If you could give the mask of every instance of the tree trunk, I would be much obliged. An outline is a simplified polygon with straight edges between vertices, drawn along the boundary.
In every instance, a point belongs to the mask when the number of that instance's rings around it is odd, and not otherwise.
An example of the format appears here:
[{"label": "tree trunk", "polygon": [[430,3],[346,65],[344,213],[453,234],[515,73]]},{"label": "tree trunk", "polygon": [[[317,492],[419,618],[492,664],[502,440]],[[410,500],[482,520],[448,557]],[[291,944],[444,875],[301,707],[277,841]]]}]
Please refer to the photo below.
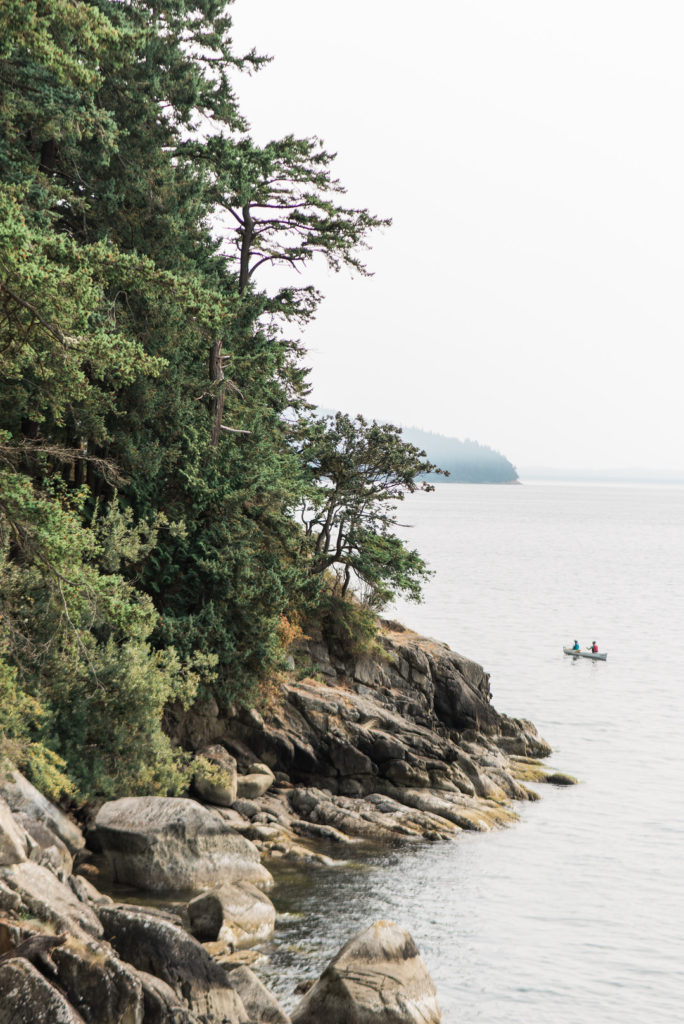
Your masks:
[{"label": "tree trunk", "polygon": [[225,389],[222,357],[222,345],[220,340],[215,342],[210,351],[210,365],[209,370],[210,382],[219,384],[212,402],[212,421],[211,442],[214,447],[218,446],[221,430],[225,400]]},{"label": "tree trunk", "polygon": [[254,223],[248,203],[242,209],[243,222],[244,226],[242,231],[242,235],[240,247],[240,264],[239,287],[240,292],[245,290],[249,282],[249,266],[252,244],[254,236]]}]

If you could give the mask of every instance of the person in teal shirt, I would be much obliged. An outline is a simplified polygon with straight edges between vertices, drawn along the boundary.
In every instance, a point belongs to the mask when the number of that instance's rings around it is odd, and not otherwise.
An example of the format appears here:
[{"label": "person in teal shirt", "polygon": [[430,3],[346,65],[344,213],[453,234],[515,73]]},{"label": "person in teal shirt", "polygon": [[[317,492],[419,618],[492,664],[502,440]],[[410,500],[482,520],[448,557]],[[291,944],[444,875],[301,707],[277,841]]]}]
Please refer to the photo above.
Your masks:
[{"label": "person in teal shirt", "polygon": [[573,645],[572,650],[576,651],[580,651],[580,646],[577,640],[575,640]]}]

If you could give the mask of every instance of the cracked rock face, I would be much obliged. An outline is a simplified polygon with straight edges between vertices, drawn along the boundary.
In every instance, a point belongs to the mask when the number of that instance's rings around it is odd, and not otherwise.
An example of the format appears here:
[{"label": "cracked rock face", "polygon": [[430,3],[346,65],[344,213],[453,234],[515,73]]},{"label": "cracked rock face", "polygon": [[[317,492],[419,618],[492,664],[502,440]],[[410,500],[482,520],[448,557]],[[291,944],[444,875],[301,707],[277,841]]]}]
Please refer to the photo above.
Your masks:
[{"label": "cracked rock face", "polygon": [[29,846],[26,832],[15,819],[6,802],[0,798],[0,868],[20,863],[27,859]]},{"label": "cracked rock face", "polygon": [[80,829],[60,810],[42,794],[18,771],[12,770],[6,773],[0,773],[0,795],[7,803],[13,812],[24,814],[29,818],[44,825],[64,843],[72,855],[84,847],[85,841]]},{"label": "cracked rock face", "polygon": [[31,963],[24,959],[19,958],[0,965],[0,1024],[85,1024],[84,1019],[70,1004],[65,997],[54,988]]},{"label": "cracked rock face", "polygon": [[238,834],[218,815],[192,800],[181,798],[147,797],[128,797],[104,804],[97,815],[95,823],[103,849],[110,863],[114,879],[148,891],[198,890],[226,882],[245,880],[262,887],[272,883],[271,875],[260,863],[258,851],[251,842]]},{"label": "cracked rock face", "polygon": [[442,1019],[433,982],[409,933],[392,922],[379,921],[350,940],[332,961],[292,1014],[292,1024],[387,1024],[440,1024]]},{"label": "cracked rock face", "polygon": [[237,1022],[247,1020],[240,998],[228,984],[225,972],[211,957],[199,942],[177,925],[160,916],[129,906],[100,907],[100,913],[106,936],[122,960],[159,979],[167,985],[199,1016],[205,1015],[208,1021],[221,1021]]},{"label": "cracked rock face", "polygon": [[187,906],[188,919],[191,932],[200,941],[222,941],[235,947],[267,938],[274,931],[276,914],[275,908],[267,896],[250,883],[244,881],[233,884],[226,883],[194,898]]}]

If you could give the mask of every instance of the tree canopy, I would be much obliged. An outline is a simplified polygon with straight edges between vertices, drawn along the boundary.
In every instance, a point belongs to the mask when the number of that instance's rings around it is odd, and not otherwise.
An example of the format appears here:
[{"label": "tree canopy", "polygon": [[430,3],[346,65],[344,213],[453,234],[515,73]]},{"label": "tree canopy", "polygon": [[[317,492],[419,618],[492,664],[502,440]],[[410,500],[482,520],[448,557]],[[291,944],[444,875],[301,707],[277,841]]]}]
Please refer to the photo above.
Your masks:
[{"label": "tree canopy", "polygon": [[425,457],[425,452],[402,440],[400,429],[388,424],[368,423],[361,415],[353,418],[340,412],[314,420],[310,425],[302,449],[302,455],[309,472],[311,484],[301,515],[306,535],[311,541],[310,573],[315,576],[332,569],[338,577],[340,594],[345,596],[354,579],[364,586],[366,599],[373,606],[382,607],[394,593],[404,593],[415,600],[420,597],[421,583],[430,573],[417,551],[408,549],[393,531],[397,525],[397,505],[409,492],[435,490],[432,485],[420,480],[420,476],[438,470]]},{"label": "tree canopy", "polygon": [[[307,372],[301,342],[286,336],[286,324],[306,324],[321,297],[309,283],[287,280],[271,293],[261,285],[260,268],[267,264],[304,270],[316,259],[361,273],[370,232],[389,223],[364,209],[348,208],[329,153],[319,140],[291,136],[257,147],[236,101],[235,75],[258,70],[267,58],[233,51],[230,6],[224,0],[9,0],[0,6],[0,686],[0,746],[47,788],[72,790],[77,797],[182,788],[187,759],[171,747],[161,728],[164,705],[211,692],[221,701],[254,701],[260,682],[283,660],[278,628],[283,614],[305,614],[316,606],[334,527],[344,540],[334,564],[357,575],[380,601],[397,589],[417,595],[425,566],[393,536],[386,501],[414,488],[415,473],[428,471],[417,449],[401,444],[393,429],[344,420],[322,427],[309,417]],[[327,491],[335,449],[355,464],[323,533],[312,519],[303,530],[297,514],[306,505],[327,523]]]}]

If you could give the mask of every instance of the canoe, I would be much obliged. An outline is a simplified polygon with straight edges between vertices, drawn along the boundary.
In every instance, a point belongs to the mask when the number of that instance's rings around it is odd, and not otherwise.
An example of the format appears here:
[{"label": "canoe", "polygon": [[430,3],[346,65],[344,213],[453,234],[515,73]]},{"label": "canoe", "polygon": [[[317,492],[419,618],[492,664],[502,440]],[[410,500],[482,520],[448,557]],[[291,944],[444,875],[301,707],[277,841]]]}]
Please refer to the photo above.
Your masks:
[{"label": "canoe", "polygon": [[607,658],[607,653],[603,652],[598,653],[594,653],[590,651],[576,650],[570,647],[563,647],[563,650],[566,655],[570,655],[576,657],[582,657],[594,660],[600,660],[605,661]]}]

